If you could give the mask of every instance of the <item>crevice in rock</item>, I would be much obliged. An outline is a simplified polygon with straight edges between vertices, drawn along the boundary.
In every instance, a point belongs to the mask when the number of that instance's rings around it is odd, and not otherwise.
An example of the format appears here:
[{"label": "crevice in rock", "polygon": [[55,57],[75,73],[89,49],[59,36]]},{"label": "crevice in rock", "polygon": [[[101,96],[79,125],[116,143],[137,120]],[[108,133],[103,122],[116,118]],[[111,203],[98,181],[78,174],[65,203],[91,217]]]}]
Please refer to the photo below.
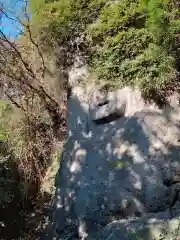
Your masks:
[{"label": "crevice in rock", "polygon": [[117,113],[113,113],[111,114],[106,117],[99,119],[98,119],[92,121],[97,125],[101,125],[105,124],[110,123],[124,116],[122,115],[124,114]]},{"label": "crevice in rock", "polygon": [[67,99],[69,99],[71,97],[72,93],[72,88],[70,87],[68,87],[67,92]]},{"label": "crevice in rock", "polygon": [[99,103],[98,104],[97,106],[100,107],[105,105],[109,103],[109,100],[105,100]]}]

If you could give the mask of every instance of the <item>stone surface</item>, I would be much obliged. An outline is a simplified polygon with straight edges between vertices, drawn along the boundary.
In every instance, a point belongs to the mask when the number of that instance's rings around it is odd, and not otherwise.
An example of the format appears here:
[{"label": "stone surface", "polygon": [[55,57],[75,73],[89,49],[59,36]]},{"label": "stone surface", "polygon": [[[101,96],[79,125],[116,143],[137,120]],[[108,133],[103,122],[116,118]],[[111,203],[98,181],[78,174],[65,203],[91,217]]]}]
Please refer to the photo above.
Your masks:
[{"label": "stone surface", "polygon": [[84,80],[88,75],[88,71],[86,66],[82,65],[84,66],[82,66],[77,64],[73,66],[69,72],[69,78],[68,80],[69,84],[71,87],[76,85],[80,82]]},{"label": "stone surface", "polygon": [[179,239],[180,235],[180,219],[176,218],[172,219],[167,219],[168,212],[164,212],[164,213],[154,215],[153,217],[151,213],[151,215],[134,220],[128,220],[116,221],[109,224],[104,228],[96,239],[99,240],[114,240],[118,239],[125,240],[160,240],[158,239],[168,240]]},{"label": "stone surface", "polygon": [[[129,94],[124,95],[126,103],[126,108],[123,117],[102,125],[96,125],[91,121],[92,119],[90,108],[94,103],[91,99],[91,94],[85,92],[81,87],[75,87],[68,104],[69,114],[68,120],[69,130],[69,137],[64,147],[64,151],[62,155],[61,164],[56,180],[57,189],[56,194],[55,219],[59,232],[68,226],[80,233],[82,240],[86,235],[90,238],[93,233],[97,233],[106,225],[117,219],[124,219],[138,217],[150,213],[155,213],[167,210],[176,205],[178,201],[178,196],[174,197],[174,185],[171,180],[173,176],[178,175],[177,169],[180,169],[180,140],[179,121],[180,119],[178,106],[174,108],[170,106],[161,110],[153,106],[146,105],[142,100],[139,93],[131,90],[122,90]],[[103,239],[124,239],[113,234],[114,238],[110,237]],[[119,93],[123,91],[118,89],[118,97],[120,97]],[[123,228],[121,235],[127,229]],[[114,96],[111,92],[108,96]]]},{"label": "stone surface", "polygon": [[[107,117],[111,115],[117,115],[117,117],[119,117],[129,115],[129,113],[133,111],[133,107],[135,107],[137,111],[137,107],[142,108],[143,108],[144,105],[142,101],[139,101],[139,106],[137,106],[137,101],[140,97],[141,96],[136,93],[135,95],[131,88],[125,87],[127,88],[120,89],[114,92],[108,92],[104,98],[103,99],[103,100],[107,104],[100,106],[96,104],[90,106],[91,108],[91,114],[92,120],[96,120],[101,119]],[[101,93],[101,95],[99,94],[101,97],[102,95]],[[95,91],[94,96],[96,93]]]}]

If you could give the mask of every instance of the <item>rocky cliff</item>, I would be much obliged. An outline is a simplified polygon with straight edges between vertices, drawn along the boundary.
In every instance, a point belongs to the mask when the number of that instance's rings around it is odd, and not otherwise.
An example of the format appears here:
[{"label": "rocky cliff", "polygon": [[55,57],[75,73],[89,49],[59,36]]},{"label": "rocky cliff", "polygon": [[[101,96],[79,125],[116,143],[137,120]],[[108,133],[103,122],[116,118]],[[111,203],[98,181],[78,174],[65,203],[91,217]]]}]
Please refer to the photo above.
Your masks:
[{"label": "rocky cliff", "polygon": [[121,89],[111,92],[102,93],[95,84],[87,88],[79,86],[73,87],[68,102],[68,119],[69,137],[65,144],[60,167],[56,180],[56,195],[55,212],[56,232],[62,239],[66,239],[65,234],[71,239],[157,239],[164,234],[163,229],[169,230],[163,239],[173,239],[171,232],[176,231],[178,235],[179,223],[178,219],[180,180],[180,126],[179,103],[176,96],[172,96],[169,100],[169,105],[160,110],[155,104],[148,104],[144,102],[139,91],[128,88]]}]

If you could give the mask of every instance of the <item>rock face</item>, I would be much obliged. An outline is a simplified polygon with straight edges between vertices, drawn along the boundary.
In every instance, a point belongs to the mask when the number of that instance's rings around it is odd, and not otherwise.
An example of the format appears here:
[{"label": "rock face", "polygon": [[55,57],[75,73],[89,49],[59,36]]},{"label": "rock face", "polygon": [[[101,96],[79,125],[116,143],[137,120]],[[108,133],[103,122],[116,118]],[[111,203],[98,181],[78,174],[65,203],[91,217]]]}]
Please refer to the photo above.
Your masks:
[{"label": "rock face", "polygon": [[[95,121],[105,118],[106,118],[112,115],[117,115],[117,118],[125,116],[128,116],[129,114],[130,109],[133,110],[133,106],[135,106],[137,111],[136,101],[138,98],[139,97],[137,93],[135,95],[132,89],[128,88],[124,88],[113,92],[107,92],[103,98],[102,104],[101,101],[99,105],[98,103],[98,106],[96,100],[95,103],[91,108],[91,114],[92,120],[96,120]],[[99,98],[101,98],[100,92],[99,94]],[[142,102],[138,102],[141,103],[142,106]]]},{"label": "rock face", "polygon": [[134,220],[127,220],[115,221],[109,224],[104,228],[96,239],[99,240],[120,240],[118,239],[125,240],[130,240],[128,239],[137,240],[160,240],[158,239],[168,240],[179,239],[180,234],[180,230],[179,228],[180,224],[180,220],[176,218],[169,220],[168,221],[167,215],[168,217],[168,212],[162,212],[164,213],[156,214],[148,214],[147,216]]},{"label": "rock face", "polygon": [[[57,177],[56,182],[57,189],[56,194],[56,203],[55,218],[57,231],[60,232],[68,227],[74,232],[79,232],[79,239],[85,239],[86,236],[90,239],[97,239],[92,236],[114,220],[132,218],[136,218],[149,213],[154,213],[168,211],[172,218],[173,208],[178,203],[179,197],[179,189],[180,149],[180,134],[178,122],[180,118],[177,105],[168,107],[162,110],[145,104],[140,97],[139,93],[127,88],[113,93],[109,93],[108,100],[108,104],[113,104],[114,109],[107,110],[104,114],[102,106],[95,108],[95,103],[90,93],[86,93],[80,88],[76,88],[69,100],[69,137],[64,147],[64,151],[62,155],[61,164]],[[91,110],[96,111],[96,119],[107,117],[114,111],[121,109],[123,104],[123,113],[120,118],[98,125],[93,122],[94,114]],[[103,235],[98,239],[130,239],[119,235],[113,238],[109,236],[105,227]],[[127,231],[126,224],[118,223],[120,227],[122,235]],[[140,226],[138,222],[136,226]]]}]

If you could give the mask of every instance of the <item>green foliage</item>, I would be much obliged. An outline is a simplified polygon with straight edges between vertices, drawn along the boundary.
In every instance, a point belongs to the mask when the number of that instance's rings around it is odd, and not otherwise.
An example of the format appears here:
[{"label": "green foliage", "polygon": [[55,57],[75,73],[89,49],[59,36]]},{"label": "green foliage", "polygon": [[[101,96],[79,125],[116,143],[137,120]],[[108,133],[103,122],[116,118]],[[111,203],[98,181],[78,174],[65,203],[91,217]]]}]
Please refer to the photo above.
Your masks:
[{"label": "green foliage", "polygon": [[152,38],[146,29],[132,29],[127,32],[122,32],[115,37],[109,38],[107,42],[93,57],[92,67],[94,71],[96,71],[99,78],[106,80],[111,83],[122,86],[128,85],[137,86],[144,92],[148,94],[149,91],[153,89],[157,90],[163,88],[172,78],[175,74],[175,69],[172,67],[175,65],[175,61],[173,57],[167,54],[167,52],[161,47],[151,43]]},{"label": "green foliage", "polygon": [[51,34],[51,38],[59,40],[63,40],[73,36],[83,32],[87,24],[91,23],[97,16],[98,12],[107,1],[108,0],[79,0],[75,1],[71,0],[66,0],[48,1],[42,0],[37,4],[35,0],[31,0],[32,21],[36,24],[37,22],[40,27],[42,31],[46,33],[48,32]]},{"label": "green foliage", "polygon": [[147,8],[147,17],[146,24],[148,29],[151,33],[154,39],[153,39],[156,44],[161,45],[162,45],[167,48],[171,47],[173,44],[174,39],[175,41],[174,35],[180,26],[176,18],[176,14],[177,10],[173,4],[173,2],[168,0],[151,0],[147,1],[141,0],[141,8],[145,7],[146,10]]},{"label": "green foliage", "polygon": [[43,182],[41,186],[41,194],[47,193],[54,196],[56,188],[55,179],[59,168],[63,145],[64,144],[60,144],[52,155],[52,163],[49,167],[47,171],[46,175]]},{"label": "green foliage", "polygon": [[107,36],[111,36],[116,34],[120,31],[129,30],[127,29],[136,26],[141,25],[145,22],[143,20],[143,16],[144,15],[139,12],[139,6],[138,1],[130,0],[128,1],[118,1],[114,3],[108,5],[103,8],[100,14],[98,21],[97,21],[93,24],[89,26],[89,32],[93,39],[99,38],[104,41],[107,37]]},{"label": "green foliage", "polygon": [[[88,62],[91,68],[91,71],[96,73],[99,78],[113,85],[118,85],[122,86],[127,85],[137,86],[148,95],[151,90],[158,91],[174,78],[176,74],[176,33],[180,28],[180,23],[177,19],[177,9],[174,2],[169,0],[120,0],[116,1],[98,0],[79,0],[75,1],[71,0],[63,1],[64,0],[48,1],[41,0],[41,6],[38,10],[39,20],[35,19],[39,24],[40,29],[43,29],[45,36],[54,36],[54,40],[61,44],[65,44],[73,40],[75,36],[85,35],[88,42],[89,51]],[[36,14],[32,14],[34,19]],[[37,13],[37,6],[35,11]]]},{"label": "green foliage", "polygon": [[118,77],[122,83],[126,84],[127,79],[133,78],[133,69],[130,68],[132,63],[136,57],[140,54],[142,54],[147,47],[150,41],[150,37],[146,29],[141,29],[137,30],[133,28],[128,31],[123,31],[118,34],[114,37],[108,37],[102,48],[96,49],[98,50],[93,56],[93,60],[92,65],[93,69],[97,72],[98,77],[103,79],[108,80],[114,79],[115,82]]},{"label": "green foliage", "polygon": [[88,31],[92,38],[93,43],[99,43],[95,45],[93,53],[90,60],[92,71],[95,71],[100,79],[103,79],[113,84],[122,86],[127,85],[138,86],[142,91],[148,95],[150,91],[154,90],[157,91],[165,87],[167,83],[171,81],[175,76],[176,72],[175,65],[175,34],[179,26],[179,24],[175,17],[176,15],[176,9],[169,1],[157,0],[142,0],[139,5],[139,1],[124,0],[113,3],[106,7],[102,10],[98,21],[90,26]]}]

